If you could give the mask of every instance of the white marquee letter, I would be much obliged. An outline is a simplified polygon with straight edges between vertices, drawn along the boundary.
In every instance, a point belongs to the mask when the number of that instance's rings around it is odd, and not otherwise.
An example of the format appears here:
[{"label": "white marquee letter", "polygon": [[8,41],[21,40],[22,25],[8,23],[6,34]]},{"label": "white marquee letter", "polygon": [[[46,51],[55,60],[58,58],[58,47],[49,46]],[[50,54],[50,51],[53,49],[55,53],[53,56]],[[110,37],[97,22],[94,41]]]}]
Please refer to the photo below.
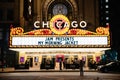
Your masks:
[{"label": "white marquee letter", "polygon": [[43,20],[42,25],[43,29],[46,25],[47,27],[48,28],[49,28],[49,24],[48,20],[46,24]]},{"label": "white marquee letter", "polygon": [[36,28],[40,28],[40,26],[36,24],[39,24],[41,22],[39,21],[35,21],[34,24],[35,29]]},{"label": "white marquee letter", "polygon": [[71,26],[74,28],[78,27],[77,21],[72,21]]},{"label": "white marquee letter", "polygon": [[85,21],[81,21],[80,23],[80,27],[83,28],[84,28],[88,25],[87,24]]}]

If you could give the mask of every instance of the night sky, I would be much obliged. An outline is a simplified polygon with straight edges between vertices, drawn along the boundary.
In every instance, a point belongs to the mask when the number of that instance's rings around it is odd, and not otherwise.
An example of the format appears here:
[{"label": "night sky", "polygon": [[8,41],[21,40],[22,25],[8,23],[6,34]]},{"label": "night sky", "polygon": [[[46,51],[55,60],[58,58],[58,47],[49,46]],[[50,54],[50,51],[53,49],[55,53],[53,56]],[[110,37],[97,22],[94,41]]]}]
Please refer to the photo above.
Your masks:
[{"label": "night sky", "polygon": [[110,25],[111,39],[111,49],[113,49],[117,51],[119,55],[118,56],[119,61],[120,59],[120,3],[119,2],[120,0],[109,0],[110,2],[110,9],[109,7],[110,11]]},{"label": "night sky", "polygon": [[112,37],[112,43],[111,47],[115,48],[116,49],[120,49],[120,7],[119,0],[111,0],[110,5],[110,30],[112,34],[111,33]]}]

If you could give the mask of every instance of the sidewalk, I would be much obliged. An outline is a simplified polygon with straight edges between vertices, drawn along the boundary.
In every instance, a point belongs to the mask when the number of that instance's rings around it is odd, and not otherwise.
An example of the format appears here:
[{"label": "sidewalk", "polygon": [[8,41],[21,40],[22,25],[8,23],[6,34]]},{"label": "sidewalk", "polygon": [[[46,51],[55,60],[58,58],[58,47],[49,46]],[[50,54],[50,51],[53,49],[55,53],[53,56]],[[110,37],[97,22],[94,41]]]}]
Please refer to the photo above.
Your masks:
[{"label": "sidewalk", "polygon": [[[4,68],[3,71],[1,67],[0,69],[0,73],[9,72],[79,72],[79,69],[65,69],[61,70],[49,69],[48,70],[44,69],[35,68],[23,69],[16,69],[16,70],[13,68]],[[84,71],[87,72],[96,72],[98,70],[92,69],[84,68]]]}]

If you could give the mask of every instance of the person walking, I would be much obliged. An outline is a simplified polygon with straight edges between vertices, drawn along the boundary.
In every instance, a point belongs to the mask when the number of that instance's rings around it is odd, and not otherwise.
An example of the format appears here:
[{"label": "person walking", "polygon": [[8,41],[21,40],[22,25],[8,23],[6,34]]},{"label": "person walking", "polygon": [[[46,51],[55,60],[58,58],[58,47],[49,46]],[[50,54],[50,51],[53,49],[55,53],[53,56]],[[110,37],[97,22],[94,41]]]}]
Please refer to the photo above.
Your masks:
[{"label": "person walking", "polygon": [[80,72],[80,76],[84,76],[84,73],[83,68],[84,64],[82,60],[80,60],[79,66]]},{"label": "person walking", "polygon": [[60,69],[61,71],[62,69],[62,61],[61,59],[59,63]]}]

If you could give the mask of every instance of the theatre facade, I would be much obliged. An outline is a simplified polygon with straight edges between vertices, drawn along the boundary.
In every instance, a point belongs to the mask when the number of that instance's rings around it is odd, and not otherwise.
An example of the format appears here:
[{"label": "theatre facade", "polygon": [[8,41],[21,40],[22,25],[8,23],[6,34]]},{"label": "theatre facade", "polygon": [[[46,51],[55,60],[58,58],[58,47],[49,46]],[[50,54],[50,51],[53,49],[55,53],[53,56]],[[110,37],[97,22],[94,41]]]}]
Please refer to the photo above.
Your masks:
[{"label": "theatre facade", "polygon": [[[62,66],[62,68],[67,69],[73,68],[73,63],[79,64],[79,60],[83,60],[85,64],[85,68],[89,66],[89,61],[92,60],[98,63],[101,59],[103,54],[105,54],[105,50],[111,49],[110,48],[110,39],[109,26],[99,26],[99,22],[98,15],[99,17],[98,10],[99,12],[98,5],[98,0],[90,0],[92,1],[84,0],[55,0],[20,0],[20,27],[17,27],[11,26],[10,32],[9,47],[10,50],[17,51],[17,54],[19,54],[18,60],[18,64],[24,64],[29,63],[30,68],[49,69],[47,68],[52,69],[59,70],[59,62],[63,61]],[[78,66],[75,67],[78,68]],[[90,3],[92,4],[87,4]]]}]

